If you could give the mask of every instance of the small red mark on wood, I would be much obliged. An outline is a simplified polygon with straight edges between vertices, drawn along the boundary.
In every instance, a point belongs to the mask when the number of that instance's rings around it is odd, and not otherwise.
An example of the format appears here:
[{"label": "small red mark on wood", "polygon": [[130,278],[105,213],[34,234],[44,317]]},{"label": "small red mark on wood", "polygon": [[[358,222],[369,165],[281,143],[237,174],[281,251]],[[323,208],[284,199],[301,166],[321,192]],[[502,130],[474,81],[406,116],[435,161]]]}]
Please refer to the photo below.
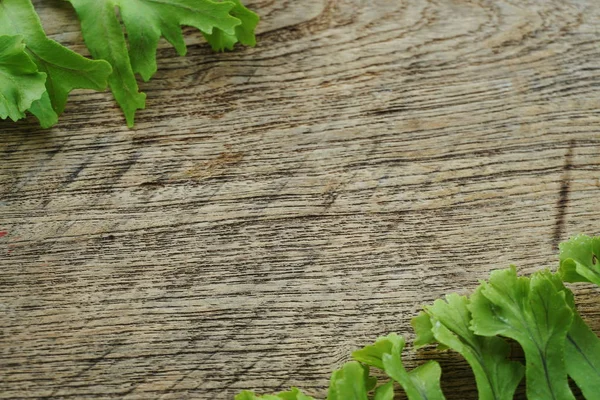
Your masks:
[{"label": "small red mark on wood", "polygon": [[7,235],[9,233],[5,231],[0,231],[0,238],[1,238]]}]

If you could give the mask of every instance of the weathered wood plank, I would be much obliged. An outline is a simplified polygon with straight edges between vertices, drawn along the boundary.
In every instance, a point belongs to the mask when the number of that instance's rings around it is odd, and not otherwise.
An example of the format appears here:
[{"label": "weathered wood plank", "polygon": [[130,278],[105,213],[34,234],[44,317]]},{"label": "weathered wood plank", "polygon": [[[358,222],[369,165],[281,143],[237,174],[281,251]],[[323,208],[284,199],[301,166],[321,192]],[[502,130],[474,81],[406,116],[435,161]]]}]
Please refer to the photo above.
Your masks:
[{"label": "weathered wood plank", "polygon": [[[0,398],[186,398],[229,399],[245,387],[267,392],[298,385],[322,397],[330,371],[348,358],[350,351],[391,330],[410,335],[409,320],[423,304],[451,291],[468,292],[493,269],[516,263],[524,273],[556,263],[555,243],[577,232],[598,234],[600,181],[600,11],[594,0],[407,0],[403,1],[313,0],[300,2],[259,0],[248,4],[263,17],[257,48],[213,55],[197,33],[188,30],[189,55],[180,59],[169,46],[161,45],[157,77],[141,86],[148,94],[148,108],[138,114],[136,128],[129,131],[109,93],[73,93],[60,124],[50,131],[40,131],[33,120],[17,124],[1,121],[0,214],[0,301]],[[66,1],[35,2],[52,37],[86,54],[74,16]],[[449,399],[476,399],[470,373],[458,356],[443,355],[444,385]],[[586,319],[600,333],[598,290],[583,285],[576,290]],[[426,352],[407,356],[410,367],[433,355]]]}]

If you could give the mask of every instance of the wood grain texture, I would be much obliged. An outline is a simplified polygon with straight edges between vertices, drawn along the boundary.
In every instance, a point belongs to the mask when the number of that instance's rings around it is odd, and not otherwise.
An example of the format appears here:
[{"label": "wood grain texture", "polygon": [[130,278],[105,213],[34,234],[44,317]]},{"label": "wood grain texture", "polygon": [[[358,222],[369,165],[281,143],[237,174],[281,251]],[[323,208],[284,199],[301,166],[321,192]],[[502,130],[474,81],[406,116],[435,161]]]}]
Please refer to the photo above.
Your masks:
[{"label": "wood grain texture", "polygon": [[[18,123],[0,122],[0,231],[7,233],[0,238],[0,398],[97,399],[230,399],[243,388],[267,393],[297,385],[323,398],[330,371],[348,359],[351,351],[392,330],[412,337],[409,321],[423,305],[451,291],[467,293],[492,270],[516,263],[525,274],[557,263],[556,243],[574,233],[600,234],[600,8],[595,0],[253,0],[247,4],[262,16],[257,48],[213,55],[198,33],[186,28],[189,53],[184,59],[163,42],[159,51],[159,73],[141,88],[148,93],[147,110],[138,112],[135,129],[129,130],[110,93],[74,92],[59,125],[48,131],[38,129],[33,119]],[[50,36],[87,55],[73,12],[65,1],[35,1]],[[443,385],[449,399],[477,399],[470,371],[458,355],[442,354]],[[580,284],[576,290],[582,312],[596,332],[600,332],[599,290]],[[405,354],[410,368],[436,355],[426,351]]]}]

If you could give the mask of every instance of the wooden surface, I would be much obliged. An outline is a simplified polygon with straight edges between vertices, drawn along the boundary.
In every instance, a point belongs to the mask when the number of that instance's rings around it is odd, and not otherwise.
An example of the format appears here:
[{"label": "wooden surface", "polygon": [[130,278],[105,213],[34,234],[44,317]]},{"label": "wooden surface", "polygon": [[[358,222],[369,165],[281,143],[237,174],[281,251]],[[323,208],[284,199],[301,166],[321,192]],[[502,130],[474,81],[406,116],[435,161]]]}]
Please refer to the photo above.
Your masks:
[{"label": "wooden surface", "polygon": [[[451,291],[467,293],[492,270],[516,263],[525,273],[556,264],[556,243],[574,233],[600,234],[600,8],[595,0],[258,0],[247,3],[262,16],[258,48],[213,55],[196,31],[186,29],[189,55],[182,59],[165,43],[159,51],[159,71],[153,81],[140,85],[148,94],[147,111],[138,112],[135,129],[129,130],[109,93],[74,92],[60,124],[48,132],[38,129],[34,121],[0,123],[0,330],[0,398],[230,399],[244,388],[267,392],[298,385],[323,398],[330,371],[348,359],[349,352],[393,330],[411,337],[410,318],[425,304]],[[87,55],[72,11],[66,1],[37,1],[44,24],[51,37]],[[476,399],[470,371],[460,357],[445,353],[443,385],[449,399]],[[600,333],[599,291],[583,284],[576,291],[585,318]],[[428,352],[406,353],[409,368],[434,355]]]}]

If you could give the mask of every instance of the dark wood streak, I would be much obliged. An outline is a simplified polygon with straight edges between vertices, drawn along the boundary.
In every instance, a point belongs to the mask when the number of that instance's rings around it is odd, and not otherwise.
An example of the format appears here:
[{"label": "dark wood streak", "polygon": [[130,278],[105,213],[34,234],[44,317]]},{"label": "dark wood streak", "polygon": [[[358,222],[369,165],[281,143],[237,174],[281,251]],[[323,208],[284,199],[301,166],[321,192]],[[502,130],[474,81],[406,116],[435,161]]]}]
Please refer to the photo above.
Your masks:
[{"label": "dark wood streak", "polygon": [[564,158],[563,173],[561,180],[559,195],[556,206],[556,215],[553,236],[553,247],[558,250],[559,241],[566,239],[563,237],[565,224],[565,216],[569,201],[569,195],[571,183],[571,171],[573,167],[572,157],[575,146],[575,141],[571,140]]}]

